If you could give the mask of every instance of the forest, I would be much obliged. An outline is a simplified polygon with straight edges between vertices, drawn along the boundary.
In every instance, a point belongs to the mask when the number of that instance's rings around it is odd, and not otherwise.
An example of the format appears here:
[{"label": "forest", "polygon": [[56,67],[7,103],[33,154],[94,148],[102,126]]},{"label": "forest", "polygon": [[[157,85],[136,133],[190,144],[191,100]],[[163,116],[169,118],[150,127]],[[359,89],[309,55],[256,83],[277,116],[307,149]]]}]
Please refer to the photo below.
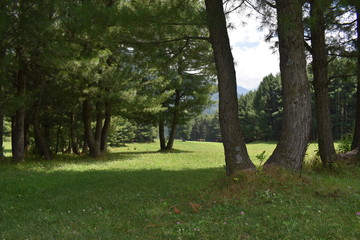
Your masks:
[{"label": "forest", "polygon": [[[0,239],[162,239],[169,240],[202,239],[206,240],[273,239],[360,239],[360,16],[360,0],[42,0],[0,0]],[[243,27],[250,17],[257,20],[262,39],[278,57],[279,72],[265,73],[259,86],[247,92],[237,91],[240,82],[234,44],[228,34],[236,27]],[[265,69],[260,60],[255,69]],[[250,39],[251,33],[245,32],[244,39]]]},{"label": "forest", "polygon": [[[260,141],[278,141],[277,147],[266,163],[281,166],[300,172],[308,142],[317,141],[319,145],[319,152],[323,166],[330,166],[338,158],[333,141],[349,135],[353,137],[351,149],[357,149],[360,143],[360,77],[359,2],[354,0],[266,1],[236,0],[177,1],[133,1],[111,0],[75,1],[21,1],[5,0],[1,2],[0,75],[1,86],[0,119],[0,144],[11,140],[12,161],[16,163],[24,161],[28,155],[37,155],[49,161],[58,153],[88,154],[95,158],[107,152],[107,146],[120,146],[128,142],[147,142],[159,138],[160,150],[164,151],[173,149],[175,139],[222,142],[224,147],[226,171],[228,176],[240,169],[255,168],[247,153],[245,142]],[[236,79],[233,58],[227,30],[232,25],[226,22],[227,15],[232,12],[241,12],[247,9],[258,16],[267,42],[275,39],[273,49],[280,53],[280,74],[265,76],[257,89],[239,97],[236,92]],[[211,98],[216,92],[219,96],[218,109],[215,113],[207,114],[203,113],[215,102]],[[4,159],[4,148],[0,147],[0,156]]]}]

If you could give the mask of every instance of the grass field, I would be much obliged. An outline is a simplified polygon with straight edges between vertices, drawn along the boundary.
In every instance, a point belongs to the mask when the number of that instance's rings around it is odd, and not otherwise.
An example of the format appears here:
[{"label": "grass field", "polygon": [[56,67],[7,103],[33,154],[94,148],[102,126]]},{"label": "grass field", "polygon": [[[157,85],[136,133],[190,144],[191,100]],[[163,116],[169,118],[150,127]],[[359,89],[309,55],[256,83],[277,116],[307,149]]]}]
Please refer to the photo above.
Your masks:
[{"label": "grass field", "polygon": [[[268,173],[242,173],[238,176],[231,178],[224,177],[223,149],[221,143],[189,142],[179,142],[175,143],[176,150],[169,153],[158,153],[158,144],[131,144],[124,148],[111,149],[111,153],[97,160],[93,160],[86,157],[59,156],[55,161],[30,161],[16,165],[6,162],[0,163],[0,239],[204,239],[360,239],[360,216],[356,216],[360,209],[360,168],[339,165],[332,172],[306,167],[301,177],[279,170]],[[256,155],[265,150],[268,156],[276,145],[269,143],[256,143],[247,145],[251,159],[256,160]],[[190,205],[190,202],[202,205],[197,213]],[[309,155],[313,154],[316,147],[310,146]]]}]

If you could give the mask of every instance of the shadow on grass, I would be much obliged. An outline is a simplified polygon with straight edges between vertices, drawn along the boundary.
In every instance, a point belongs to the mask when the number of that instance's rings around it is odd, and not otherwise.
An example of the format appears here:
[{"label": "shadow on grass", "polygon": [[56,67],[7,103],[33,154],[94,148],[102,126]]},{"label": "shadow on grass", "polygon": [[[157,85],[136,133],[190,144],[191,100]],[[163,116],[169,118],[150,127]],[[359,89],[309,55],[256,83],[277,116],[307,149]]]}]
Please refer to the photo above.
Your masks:
[{"label": "shadow on grass", "polygon": [[[115,199],[122,201],[136,200],[142,202],[153,200],[154,194],[164,198],[190,194],[199,189],[206,187],[211,181],[224,174],[223,168],[210,168],[208,169],[187,169],[176,171],[158,169],[129,171],[127,170],[94,170],[82,171],[60,170],[52,172],[45,172],[28,169],[18,169],[1,173],[1,185],[0,194],[3,200],[15,198],[20,195],[26,200],[27,204],[32,204],[27,201],[44,202],[61,197],[60,199],[75,200],[74,204],[84,205],[84,201],[109,201],[109,205]],[[144,194],[145,199],[138,199],[139,194]],[[4,201],[1,205],[7,204]],[[76,199],[80,200],[77,204]]]},{"label": "shadow on grass", "polygon": [[[145,218],[154,218],[166,214],[168,208],[180,202],[186,203],[197,199],[196,191],[205,187],[213,180],[225,172],[220,168],[187,170],[177,171],[166,171],[159,169],[130,171],[122,170],[91,170],[82,172],[76,171],[62,171],[46,172],[23,169],[15,169],[11,171],[0,172],[0,194],[1,198],[0,209],[3,215],[0,219],[4,220],[0,226],[0,232],[9,239],[20,239],[19,232],[11,231],[18,226],[22,226],[21,232],[29,239],[74,239],[72,233],[44,230],[44,224],[52,229],[65,229],[69,226],[73,229],[81,230],[77,239],[91,239],[95,233],[101,236],[111,235],[110,239],[117,239],[118,234],[126,234],[131,237],[130,230],[134,228],[142,229],[146,225]],[[14,208],[19,211],[9,211]],[[94,231],[94,225],[99,230]],[[111,228],[108,226],[120,226]],[[125,237],[124,239],[134,239]]]}]

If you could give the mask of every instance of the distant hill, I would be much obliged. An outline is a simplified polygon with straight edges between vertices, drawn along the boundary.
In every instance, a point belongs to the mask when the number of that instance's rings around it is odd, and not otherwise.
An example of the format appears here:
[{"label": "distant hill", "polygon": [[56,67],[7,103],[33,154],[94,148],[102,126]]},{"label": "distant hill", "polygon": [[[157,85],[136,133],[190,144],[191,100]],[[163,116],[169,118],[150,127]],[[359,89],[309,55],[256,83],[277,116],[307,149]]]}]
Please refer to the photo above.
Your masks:
[{"label": "distant hill", "polygon": [[[217,101],[213,105],[206,109],[205,109],[203,113],[207,114],[211,114],[218,110],[219,93],[215,93],[211,98],[212,101]],[[238,97],[242,95],[248,94],[249,90],[238,85],[237,86],[237,91]]]}]

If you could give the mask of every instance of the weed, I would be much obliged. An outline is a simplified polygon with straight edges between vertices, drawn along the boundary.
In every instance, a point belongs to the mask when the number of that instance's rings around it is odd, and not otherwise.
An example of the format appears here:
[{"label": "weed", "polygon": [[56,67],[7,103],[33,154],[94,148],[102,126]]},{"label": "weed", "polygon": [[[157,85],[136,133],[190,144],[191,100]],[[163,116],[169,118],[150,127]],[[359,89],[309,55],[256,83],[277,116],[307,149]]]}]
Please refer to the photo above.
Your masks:
[{"label": "weed", "polygon": [[352,150],[351,148],[352,138],[353,140],[353,135],[351,133],[347,133],[349,134],[346,134],[342,136],[338,146],[337,151],[340,153],[345,153]]},{"label": "weed", "polygon": [[263,170],[263,165],[267,156],[266,153],[265,149],[264,151],[263,151],[259,154],[256,155],[257,160],[258,158],[259,164],[257,167],[257,171],[259,172],[262,172]]}]

